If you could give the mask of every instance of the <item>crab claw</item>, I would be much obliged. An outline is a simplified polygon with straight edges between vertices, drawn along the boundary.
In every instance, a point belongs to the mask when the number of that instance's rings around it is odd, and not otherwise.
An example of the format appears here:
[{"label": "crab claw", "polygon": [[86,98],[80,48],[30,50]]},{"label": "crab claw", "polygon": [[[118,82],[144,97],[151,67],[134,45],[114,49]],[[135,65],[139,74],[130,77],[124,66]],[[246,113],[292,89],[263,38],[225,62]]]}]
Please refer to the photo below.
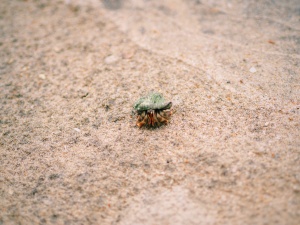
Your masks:
[{"label": "crab claw", "polygon": [[154,110],[150,110],[147,112],[148,120],[148,125],[150,126],[154,126],[156,121],[155,118],[155,114]]}]

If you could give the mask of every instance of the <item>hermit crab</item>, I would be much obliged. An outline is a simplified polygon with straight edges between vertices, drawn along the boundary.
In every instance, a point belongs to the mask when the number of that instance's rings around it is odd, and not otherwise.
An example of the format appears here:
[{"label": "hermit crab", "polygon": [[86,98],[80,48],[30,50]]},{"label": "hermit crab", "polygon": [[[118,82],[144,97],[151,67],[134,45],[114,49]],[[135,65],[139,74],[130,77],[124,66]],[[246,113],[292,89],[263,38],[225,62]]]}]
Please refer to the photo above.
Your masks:
[{"label": "hermit crab", "polygon": [[158,93],[150,93],[150,94],[137,100],[133,107],[137,114],[137,121],[136,125],[140,128],[144,126],[144,125],[148,127],[157,127],[163,124],[167,124],[169,120],[172,113],[170,109],[172,106],[172,102],[165,102],[165,101],[162,95]]}]

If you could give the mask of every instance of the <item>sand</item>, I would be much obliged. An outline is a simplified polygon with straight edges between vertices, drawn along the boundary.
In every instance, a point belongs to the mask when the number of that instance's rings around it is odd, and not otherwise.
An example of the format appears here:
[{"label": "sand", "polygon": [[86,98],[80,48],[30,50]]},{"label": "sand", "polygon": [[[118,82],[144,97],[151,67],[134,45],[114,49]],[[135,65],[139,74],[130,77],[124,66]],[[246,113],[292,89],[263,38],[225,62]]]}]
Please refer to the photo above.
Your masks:
[{"label": "sand", "polygon": [[[1,0],[0,5],[0,211],[0,224],[118,224],[122,225],[153,224],[283,224],[295,225],[300,223],[300,24],[299,4],[297,0],[279,1],[200,1],[166,0],[162,1],[122,0],[75,0],[67,1]],[[161,92],[167,100],[172,101],[174,113],[169,124],[156,129],[137,128],[132,110],[133,102],[152,91]]]}]

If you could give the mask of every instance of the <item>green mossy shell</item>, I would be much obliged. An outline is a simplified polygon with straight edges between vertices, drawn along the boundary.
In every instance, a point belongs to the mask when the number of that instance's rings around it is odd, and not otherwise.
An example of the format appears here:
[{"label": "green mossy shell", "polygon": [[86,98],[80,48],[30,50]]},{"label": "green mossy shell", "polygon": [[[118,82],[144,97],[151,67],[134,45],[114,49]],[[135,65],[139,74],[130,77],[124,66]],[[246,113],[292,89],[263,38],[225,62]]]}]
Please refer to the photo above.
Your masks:
[{"label": "green mossy shell", "polygon": [[138,111],[151,110],[157,110],[155,109],[161,110],[170,109],[172,105],[172,103],[170,102],[165,102],[165,101],[162,95],[158,93],[152,93],[148,95],[139,99],[134,105],[134,109]]}]

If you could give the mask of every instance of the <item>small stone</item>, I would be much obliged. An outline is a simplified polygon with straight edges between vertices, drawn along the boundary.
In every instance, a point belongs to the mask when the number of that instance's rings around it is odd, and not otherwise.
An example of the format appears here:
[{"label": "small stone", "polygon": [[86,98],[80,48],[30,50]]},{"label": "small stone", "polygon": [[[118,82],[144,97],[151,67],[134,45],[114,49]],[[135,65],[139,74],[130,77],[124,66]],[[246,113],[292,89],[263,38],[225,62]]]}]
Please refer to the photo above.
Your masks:
[{"label": "small stone", "polygon": [[117,56],[113,55],[111,55],[107,56],[104,60],[104,62],[107,64],[112,64],[118,61],[119,58]]},{"label": "small stone", "polygon": [[14,192],[10,187],[8,191],[9,195],[12,195]]},{"label": "small stone", "polygon": [[54,47],[54,51],[57,53],[61,52],[61,49],[58,47]]},{"label": "small stone", "polygon": [[133,57],[135,53],[132,49],[131,51],[127,51],[123,52],[122,57],[123,58],[125,59],[129,59]]},{"label": "small stone", "polygon": [[74,129],[76,132],[80,132],[82,131],[78,128],[74,128]]},{"label": "small stone", "polygon": [[249,71],[252,73],[258,72],[257,71],[255,67],[251,67]]},{"label": "small stone", "polygon": [[45,80],[46,78],[45,74],[39,74],[39,78]]},{"label": "small stone", "polygon": [[7,64],[12,64],[14,61],[14,59],[10,58],[7,62]]}]

